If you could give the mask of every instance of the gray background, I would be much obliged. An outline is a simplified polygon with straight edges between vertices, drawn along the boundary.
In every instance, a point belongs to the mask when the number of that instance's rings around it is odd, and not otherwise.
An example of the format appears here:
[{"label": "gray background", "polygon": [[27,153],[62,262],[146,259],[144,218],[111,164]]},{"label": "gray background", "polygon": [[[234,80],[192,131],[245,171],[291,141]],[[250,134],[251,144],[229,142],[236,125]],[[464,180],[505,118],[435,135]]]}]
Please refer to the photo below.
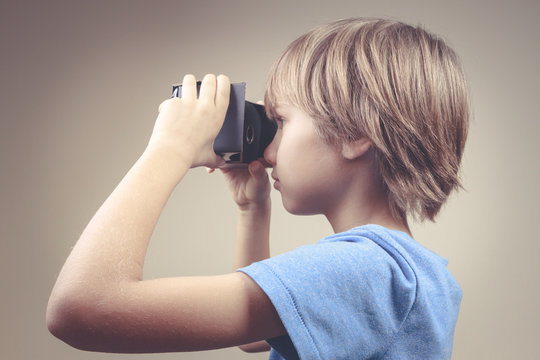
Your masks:
[{"label": "gray background", "polygon": [[[455,336],[454,359],[533,359],[540,338],[539,244],[537,229],[539,190],[538,132],[539,74],[539,2],[535,0],[497,1],[213,1],[2,1],[0,5],[1,96],[0,159],[1,303],[0,344],[3,359],[264,359],[267,355],[246,355],[235,349],[183,354],[135,355],[94,354],[76,351],[49,335],[43,319],[48,295],[66,256],[91,216],[143,150],[151,132],[159,103],[169,96],[170,86],[189,72],[201,77],[207,72],[228,74],[233,81],[247,81],[249,100],[262,99],[268,67],[288,43],[302,33],[323,22],[350,16],[383,16],[421,24],[446,38],[462,56],[472,93],[474,115],[464,161],[463,177],[466,190],[452,197],[435,224],[413,224],[413,232],[420,242],[450,260],[449,266],[465,292]],[[231,269],[236,211],[220,175],[193,170],[173,195],[157,228],[148,255],[145,277],[224,273]],[[331,231],[322,217],[295,217],[284,212],[279,196],[273,193],[272,253],[276,254],[315,241]]]}]

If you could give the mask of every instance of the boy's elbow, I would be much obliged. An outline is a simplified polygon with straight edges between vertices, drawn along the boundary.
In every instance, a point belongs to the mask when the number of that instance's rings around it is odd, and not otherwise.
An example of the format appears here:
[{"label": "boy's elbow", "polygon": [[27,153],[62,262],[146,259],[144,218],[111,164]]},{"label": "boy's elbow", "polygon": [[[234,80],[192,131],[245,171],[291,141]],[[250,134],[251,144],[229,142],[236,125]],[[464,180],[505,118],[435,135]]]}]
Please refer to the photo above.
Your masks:
[{"label": "boy's elbow", "polygon": [[88,301],[78,297],[64,295],[60,296],[53,293],[48,304],[46,314],[46,324],[48,329],[51,334],[73,347],[83,350],[93,350],[91,343],[92,337],[89,330],[92,329],[91,320],[92,316],[92,308],[88,306]]},{"label": "boy's elbow", "polygon": [[66,313],[66,306],[57,299],[53,299],[51,298],[48,304],[46,314],[46,321],[47,327],[50,333],[59,339],[64,340],[67,335],[70,331],[72,321]]},{"label": "boy's elbow", "polygon": [[243,351],[247,353],[254,353],[265,352],[270,351],[270,345],[265,341],[260,341],[258,342],[241,345],[238,348]]}]

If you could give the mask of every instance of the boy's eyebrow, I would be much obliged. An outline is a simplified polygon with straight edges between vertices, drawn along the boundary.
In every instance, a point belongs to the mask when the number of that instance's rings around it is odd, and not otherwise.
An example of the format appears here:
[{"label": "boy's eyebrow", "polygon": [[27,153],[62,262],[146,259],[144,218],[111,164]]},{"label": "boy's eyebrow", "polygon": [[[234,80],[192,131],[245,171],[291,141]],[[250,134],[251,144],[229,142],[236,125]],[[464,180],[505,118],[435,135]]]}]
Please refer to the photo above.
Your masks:
[{"label": "boy's eyebrow", "polygon": [[273,109],[276,114],[281,116],[285,113],[287,112],[287,108],[291,106],[289,103],[283,102],[279,102],[277,103],[276,103]]}]

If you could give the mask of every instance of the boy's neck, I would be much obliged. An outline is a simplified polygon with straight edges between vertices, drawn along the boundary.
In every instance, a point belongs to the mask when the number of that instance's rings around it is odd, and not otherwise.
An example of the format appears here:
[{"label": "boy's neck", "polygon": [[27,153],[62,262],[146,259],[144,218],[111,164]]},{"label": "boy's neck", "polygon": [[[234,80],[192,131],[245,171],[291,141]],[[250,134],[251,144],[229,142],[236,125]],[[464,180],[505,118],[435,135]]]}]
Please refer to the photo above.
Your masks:
[{"label": "boy's neck", "polygon": [[339,214],[325,214],[332,227],[334,232],[337,233],[346,231],[355,227],[371,224],[379,225],[389,229],[401,231],[406,233],[413,237],[407,222],[404,223],[397,220],[392,217],[389,209],[386,211],[371,211],[368,213],[365,211],[350,211]]},{"label": "boy's neck", "polygon": [[373,160],[369,155],[357,161],[349,163],[349,169],[344,169],[342,175],[347,177],[352,180],[344,183],[340,197],[336,199],[331,208],[328,208],[325,214],[333,229],[336,233],[345,231],[355,227],[370,224],[376,224],[390,229],[402,231],[412,236],[410,229],[406,220],[401,221],[393,217],[390,208],[387,195],[384,189],[380,178],[375,168]]}]

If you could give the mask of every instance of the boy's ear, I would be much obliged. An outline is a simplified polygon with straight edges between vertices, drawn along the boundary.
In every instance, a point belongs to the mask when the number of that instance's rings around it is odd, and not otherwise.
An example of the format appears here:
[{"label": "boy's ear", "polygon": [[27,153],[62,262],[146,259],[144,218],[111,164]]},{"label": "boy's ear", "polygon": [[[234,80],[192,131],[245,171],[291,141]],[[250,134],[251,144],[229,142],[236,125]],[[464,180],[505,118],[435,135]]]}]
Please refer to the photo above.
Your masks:
[{"label": "boy's ear", "polygon": [[358,158],[365,154],[371,147],[371,141],[366,137],[362,137],[361,139],[346,143],[342,145],[342,154],[345,158],[349,160],[353,160]]}]

